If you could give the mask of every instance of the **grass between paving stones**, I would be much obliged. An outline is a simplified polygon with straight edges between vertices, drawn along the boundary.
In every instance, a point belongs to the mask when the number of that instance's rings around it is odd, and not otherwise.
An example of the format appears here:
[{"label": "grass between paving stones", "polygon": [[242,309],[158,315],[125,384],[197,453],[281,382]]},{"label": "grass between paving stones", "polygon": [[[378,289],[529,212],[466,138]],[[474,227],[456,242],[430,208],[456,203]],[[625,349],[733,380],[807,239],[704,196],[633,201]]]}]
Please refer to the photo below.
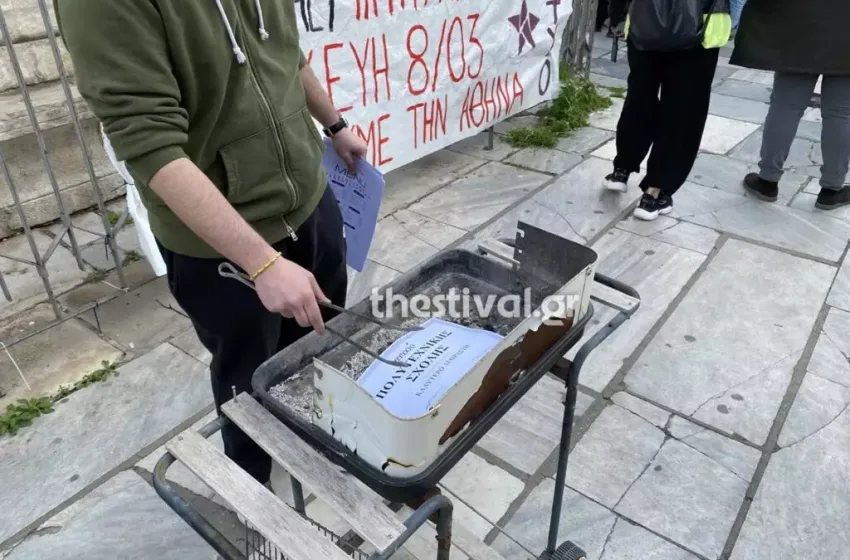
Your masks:
[{"label": "grass between paving stones", "polygon": [[600,94],[594,84],[589,80],[582,77],[569,76],[564,72],[561,78],[561,90],[550,106],[537,112],[538,122],[531,126],[514,128],[508,132],[507,139],[512,146],[521,148],[536,147],[551,148],[557,145],[558,139],[569,136],[573,131],[589,125],[589,113],[607,108],[612,104],[610,98]]},{"label": "grass between paving stones", "polygon": [[128,266],[128,265],[143,259],[143,256],[138,252],[134,250],[128,250],[125,255],[122,261],[122,266]]},{"label": "grass between paving stones", "polygon": [[[119,221],[122,215],[112,210],[107,210],[106,215],[107,219],[111,226],[115,226]],[[132,216],[128,216],[124,223],[126,225],[130,225],[134,224]]]},{"label": "grass between paving stones", "polygon": [[610,91],[610,97],[623,99],[625,98],[626,88],[622,87],[617,87],[614,86],[606,88]]},{"label": "grass between paving stones", "polygon": [[61,386],[55,395],[28,399],[20,399],[16,402],[8,405],[5,414],[0,415],[0,435],[16,435],[21,428],[31,425],[34,420],[42,415],[52,413],[54,404],[77,391],[119,375],[115,365],[107,361],[103,361],[100,368],[88,374],[70,386]]}]

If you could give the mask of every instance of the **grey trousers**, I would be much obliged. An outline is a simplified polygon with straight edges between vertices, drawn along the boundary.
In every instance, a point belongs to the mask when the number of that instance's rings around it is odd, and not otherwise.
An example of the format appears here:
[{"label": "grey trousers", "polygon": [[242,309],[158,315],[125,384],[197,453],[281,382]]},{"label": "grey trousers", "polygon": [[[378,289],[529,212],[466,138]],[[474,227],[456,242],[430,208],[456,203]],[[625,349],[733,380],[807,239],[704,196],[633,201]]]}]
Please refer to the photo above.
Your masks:
[{"label": "grey trousers", "polygon": [[[769,111],[765,123],[761,150],[760,175],[765,180],[778,182],[782,176],[784,166],[801,119],[813,94],[819,76],[812,74],[791,74],[776,72]],[[839,190],[843,187],[850,165],[850,76],[823,76],[821,97],[823,164],[821,168],[821,188]]]}]

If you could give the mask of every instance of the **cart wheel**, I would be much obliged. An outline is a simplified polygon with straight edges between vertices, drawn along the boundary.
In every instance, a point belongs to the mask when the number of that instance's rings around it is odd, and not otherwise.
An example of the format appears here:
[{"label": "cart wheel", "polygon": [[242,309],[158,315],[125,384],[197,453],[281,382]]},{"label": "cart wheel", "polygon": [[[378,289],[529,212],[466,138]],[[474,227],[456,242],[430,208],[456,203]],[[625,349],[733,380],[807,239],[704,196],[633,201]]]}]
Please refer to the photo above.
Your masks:
[{"label": "cart wheel", "polygon": [[551,560],[586,560],[586,553],[576,545],[569,541],[562,543],[556,550],[555,553],[551,556]]}]

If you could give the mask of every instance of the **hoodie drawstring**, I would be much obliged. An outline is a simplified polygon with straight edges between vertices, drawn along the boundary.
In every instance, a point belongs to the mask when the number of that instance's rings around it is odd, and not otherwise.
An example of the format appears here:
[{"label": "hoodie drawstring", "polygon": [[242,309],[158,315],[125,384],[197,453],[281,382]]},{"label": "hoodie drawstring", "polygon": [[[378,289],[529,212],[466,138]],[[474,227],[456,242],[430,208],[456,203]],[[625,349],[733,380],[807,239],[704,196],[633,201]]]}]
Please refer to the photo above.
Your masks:
[{"label": "hoodie drawstring", "polygon": [[[248,60],[242,49],[237,42],[231,25],[222,4],[222,0],[215,0],[218,9],[227,32],[237,63],[241,65]],[[269,35],[266,30],[264,24],[264,19],[261,0],[255,0],[255,4],[258,12],[259,34],[262,40],[268,39]]]},{"label": "hoodie drawstring", "polygon": [[269,35],[266,30],[264,24],[264,19],[262,7],[261,0],[255,0],[255,2],[258,14],[259,32],[261,39],[264,40],[268,39]]}]

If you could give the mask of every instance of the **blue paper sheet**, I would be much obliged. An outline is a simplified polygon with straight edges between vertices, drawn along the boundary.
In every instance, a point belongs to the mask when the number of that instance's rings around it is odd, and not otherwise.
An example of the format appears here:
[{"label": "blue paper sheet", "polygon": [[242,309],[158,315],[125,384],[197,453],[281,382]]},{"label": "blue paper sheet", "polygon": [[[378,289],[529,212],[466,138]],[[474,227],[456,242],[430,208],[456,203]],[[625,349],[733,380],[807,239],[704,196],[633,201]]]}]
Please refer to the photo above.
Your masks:
[{"label": "blue paper sheet", "polygon": [[347,249],[347,264],[359,272],[365,265],[377,222],[380,206],[385,184],[383,176],[379,171],[363,159],[359,159],[356,173],[350,173],[346,164],[336,152],[330,140],[326,139],[326,147],[323,164],[328,176],[330,186],[339,204],[345,225],[344,230]]}]

